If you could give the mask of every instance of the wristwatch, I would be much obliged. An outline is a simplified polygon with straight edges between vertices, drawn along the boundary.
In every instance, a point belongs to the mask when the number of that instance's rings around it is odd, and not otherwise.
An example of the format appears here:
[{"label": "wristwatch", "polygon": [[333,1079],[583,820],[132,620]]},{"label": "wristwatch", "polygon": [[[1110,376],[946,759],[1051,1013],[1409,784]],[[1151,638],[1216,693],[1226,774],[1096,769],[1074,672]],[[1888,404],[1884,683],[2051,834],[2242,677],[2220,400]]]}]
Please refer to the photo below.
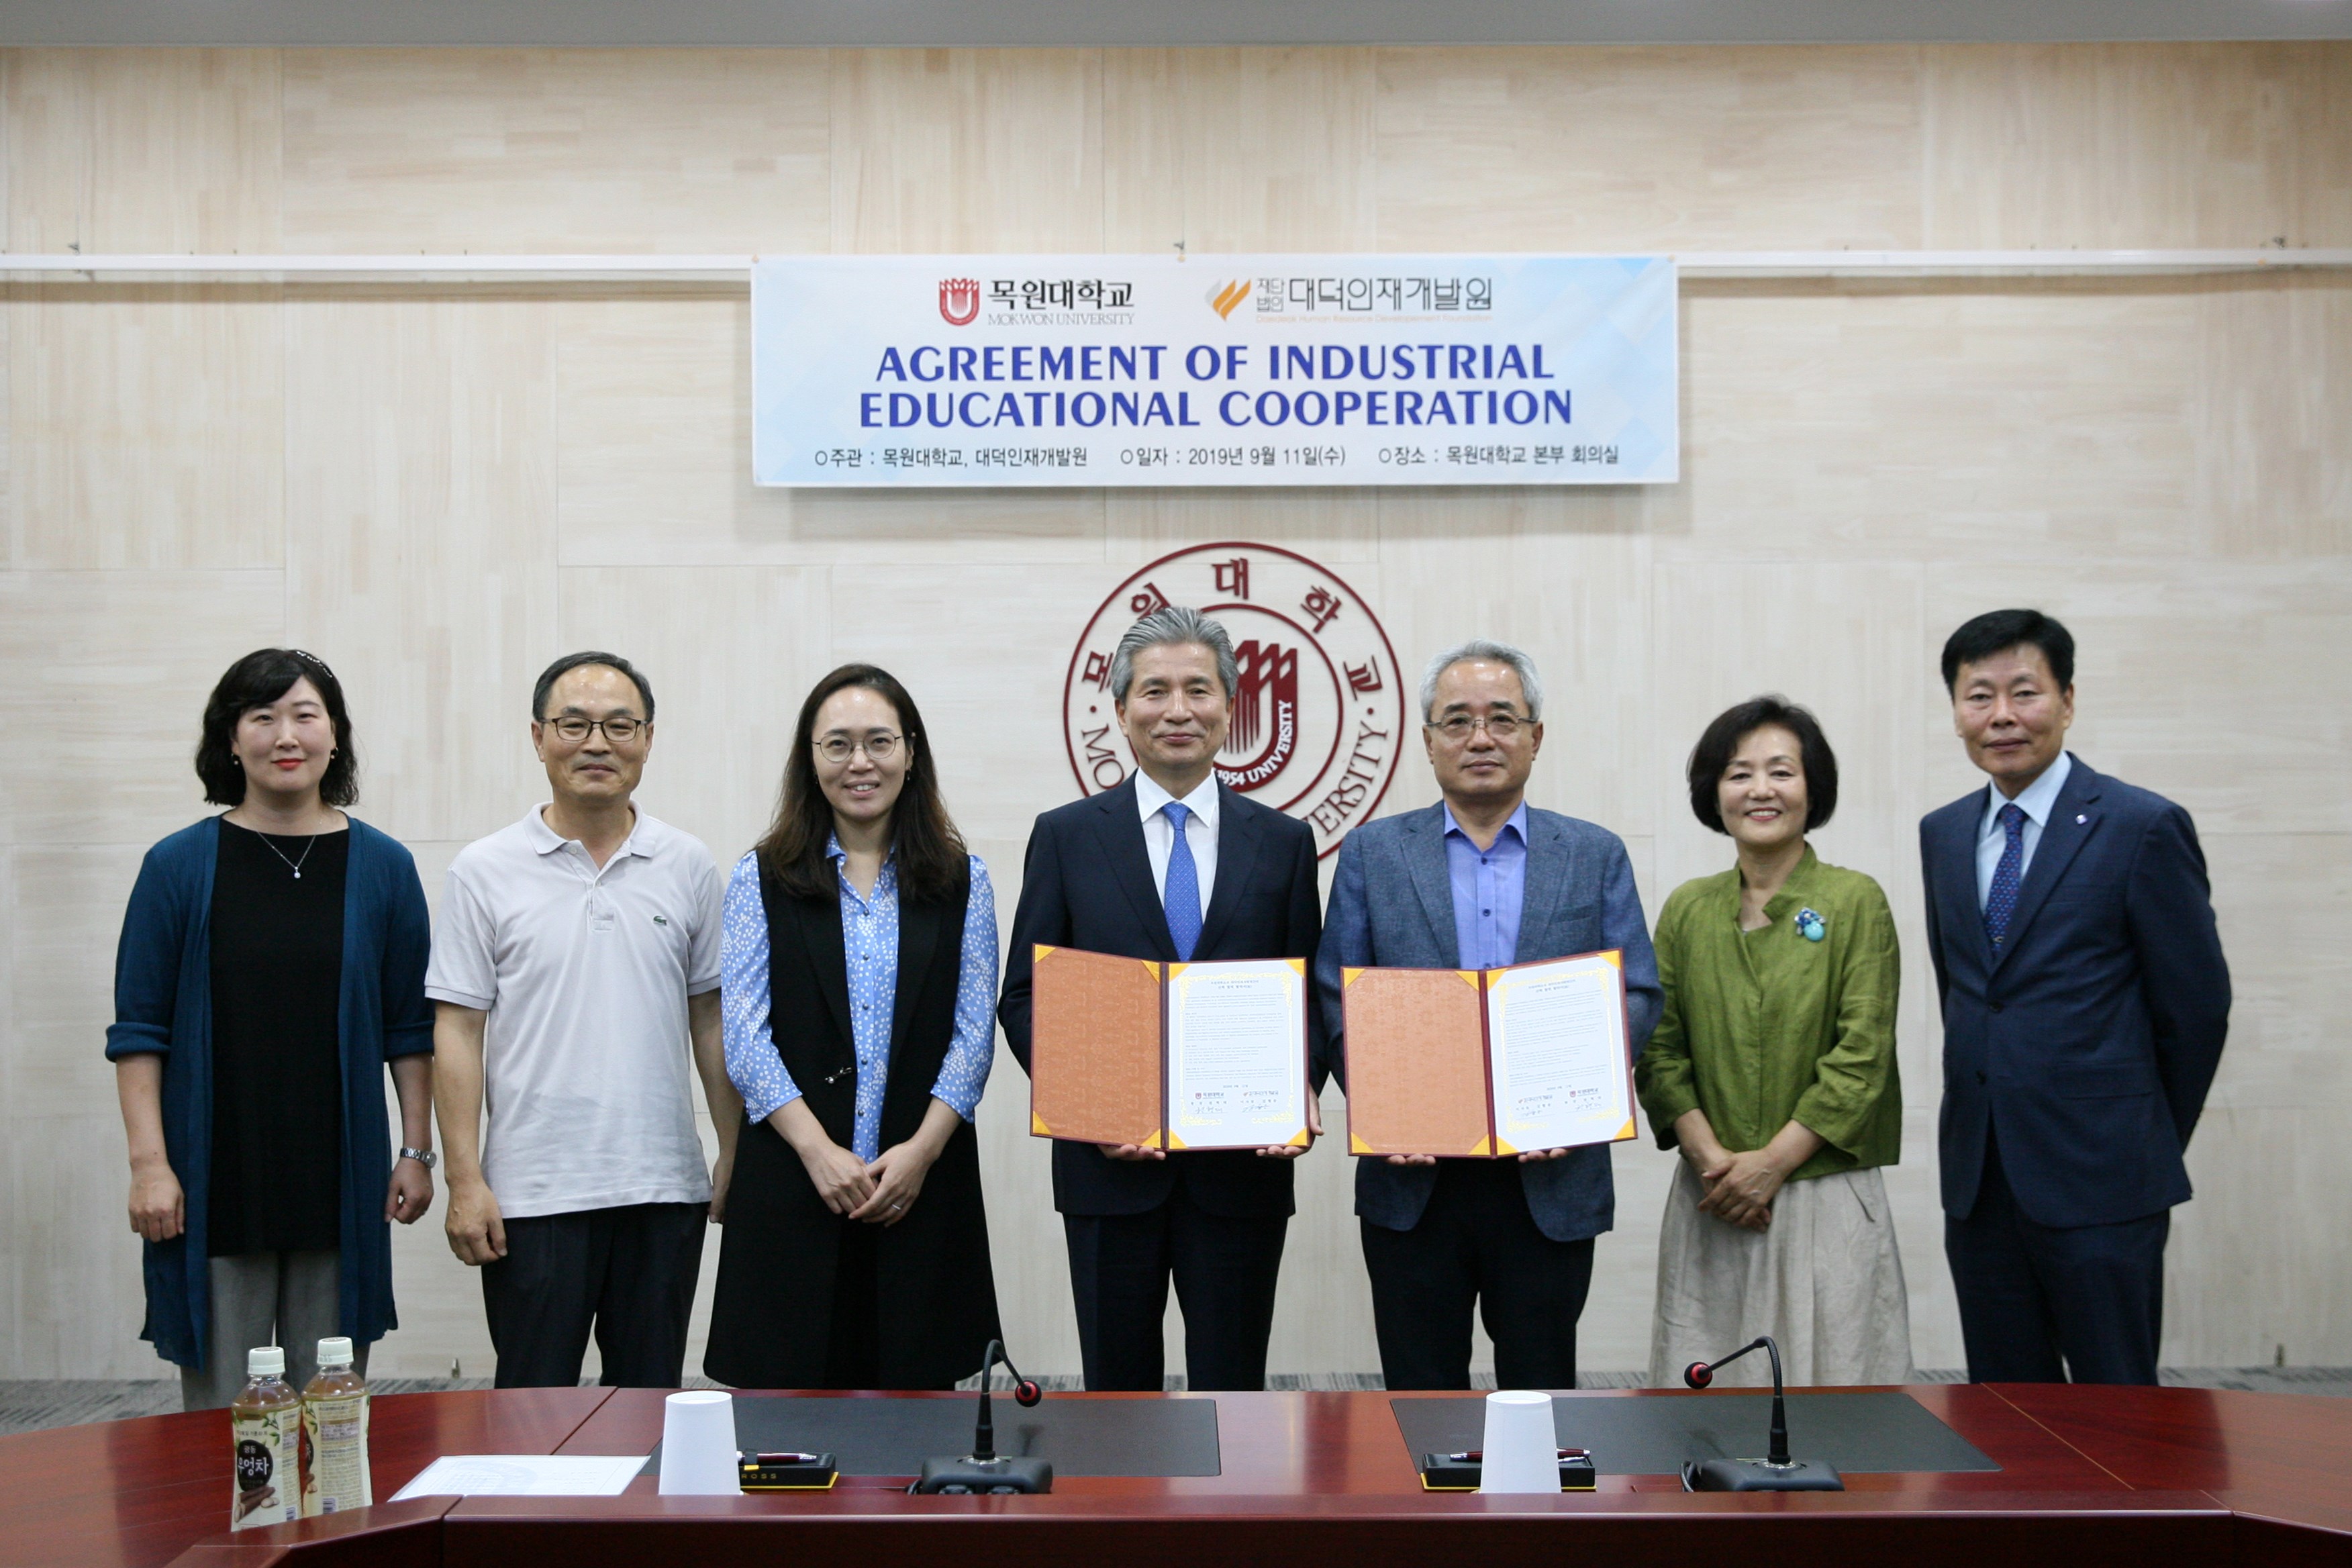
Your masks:
[{"label": "wristwatch", "polygon": [[430,1171],[437,1165],[437,1154],[433,1150],[404,1147],[399,1150],[400,1158],[415,1160]]}]

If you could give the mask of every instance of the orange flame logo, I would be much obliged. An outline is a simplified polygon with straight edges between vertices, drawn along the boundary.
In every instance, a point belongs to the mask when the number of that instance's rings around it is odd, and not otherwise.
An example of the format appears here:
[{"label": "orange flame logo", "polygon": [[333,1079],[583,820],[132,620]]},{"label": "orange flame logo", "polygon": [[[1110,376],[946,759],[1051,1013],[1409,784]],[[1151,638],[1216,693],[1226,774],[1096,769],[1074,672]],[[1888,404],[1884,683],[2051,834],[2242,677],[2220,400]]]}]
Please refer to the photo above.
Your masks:
[{"label": "orange flame logo", "polygon": [[1229,319],[1232,313],[1247,297],[1251,289],[1251,282],[1246,279],[1223,285],[1211,291],[1206,297],[1208,303],[1222,318]]}]

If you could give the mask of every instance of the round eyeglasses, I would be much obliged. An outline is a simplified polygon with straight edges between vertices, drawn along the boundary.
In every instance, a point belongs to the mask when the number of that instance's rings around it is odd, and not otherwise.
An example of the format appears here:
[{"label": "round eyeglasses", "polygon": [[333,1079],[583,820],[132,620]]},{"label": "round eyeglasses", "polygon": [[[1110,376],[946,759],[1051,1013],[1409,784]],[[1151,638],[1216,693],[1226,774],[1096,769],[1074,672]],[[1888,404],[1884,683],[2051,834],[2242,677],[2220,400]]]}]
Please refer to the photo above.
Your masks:
[{"label": "round eyeglasses", "polygon": [[878,764],[887,762],[894,753],[903,737],[890,732],[876,731],[857,742],[840,734],[828,735],[814,742],[814,748],[826,762],[837,765],[848,763],[855,752],[862,750],[868,759]]}]

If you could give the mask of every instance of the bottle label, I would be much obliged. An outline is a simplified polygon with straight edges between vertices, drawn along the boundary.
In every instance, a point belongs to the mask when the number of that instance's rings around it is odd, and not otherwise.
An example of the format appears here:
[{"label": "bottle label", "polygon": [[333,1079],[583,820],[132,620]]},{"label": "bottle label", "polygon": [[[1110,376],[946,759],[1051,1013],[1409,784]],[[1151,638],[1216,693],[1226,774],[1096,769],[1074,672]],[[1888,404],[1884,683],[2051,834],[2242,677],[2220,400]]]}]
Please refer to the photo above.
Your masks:
[{"label": "bottle label", "polygon": [[305,1462],[300,1511],[305,1518],[339,1512],[372,1505],[372,1484],[368,1455],[368,1395],[364,1393],[305,1399],[302,1414]]},{"label": "bottle label", "polygon": [[279,1409],[256,1412],[240,1410],[232,1412],[233,1466],[232,1531],[293,1521],[302,1512],[296,1473],[301,1437],[301,1415],[298,1405],[289,1405]]}]

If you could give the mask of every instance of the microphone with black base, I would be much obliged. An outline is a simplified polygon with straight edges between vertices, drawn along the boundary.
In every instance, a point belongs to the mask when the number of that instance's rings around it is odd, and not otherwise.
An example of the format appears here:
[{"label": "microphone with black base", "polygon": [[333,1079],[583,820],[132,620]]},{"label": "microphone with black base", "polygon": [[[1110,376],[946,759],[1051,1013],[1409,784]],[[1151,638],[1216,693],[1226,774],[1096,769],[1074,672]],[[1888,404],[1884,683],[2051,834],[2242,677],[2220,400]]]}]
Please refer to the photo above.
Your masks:
[{"label": "microphone with black base", "polygon": [[1823,1461],[1795,1461],[1790,1455],[1780,1363],[1775,1341],[1764,1335],[1714,1363],[1694,1363],[1684,1372],[1685,1382],[1694,1390],[1708,1388],[1717,1369],[1760,1347],[1768,1352],[1774,1374],[1767,1457],[1763,1458],[1721,1458],[1686,1461],[1681,1474],[1687,1491],[1833,1491],[1846,1489],[1836,1469]]},{"label": "microphone with black base", "polygon": [[1036,1406],[1043,1394],[1035,1382],[1023,1378],[1007,1356],[1000,1339],[990,1341],[980,1373],[979,1400],[972,1451],[964,1457],[928,1458],[911,1491],[919,1494],[1030,1494],[1049,1492],[1054,1476],[1051,1463],[1042,1458],[996,1455],[990,1387],[992,1369],[1001,1363],[1014,1378],[1013,1396],[1020,1406]]}]

